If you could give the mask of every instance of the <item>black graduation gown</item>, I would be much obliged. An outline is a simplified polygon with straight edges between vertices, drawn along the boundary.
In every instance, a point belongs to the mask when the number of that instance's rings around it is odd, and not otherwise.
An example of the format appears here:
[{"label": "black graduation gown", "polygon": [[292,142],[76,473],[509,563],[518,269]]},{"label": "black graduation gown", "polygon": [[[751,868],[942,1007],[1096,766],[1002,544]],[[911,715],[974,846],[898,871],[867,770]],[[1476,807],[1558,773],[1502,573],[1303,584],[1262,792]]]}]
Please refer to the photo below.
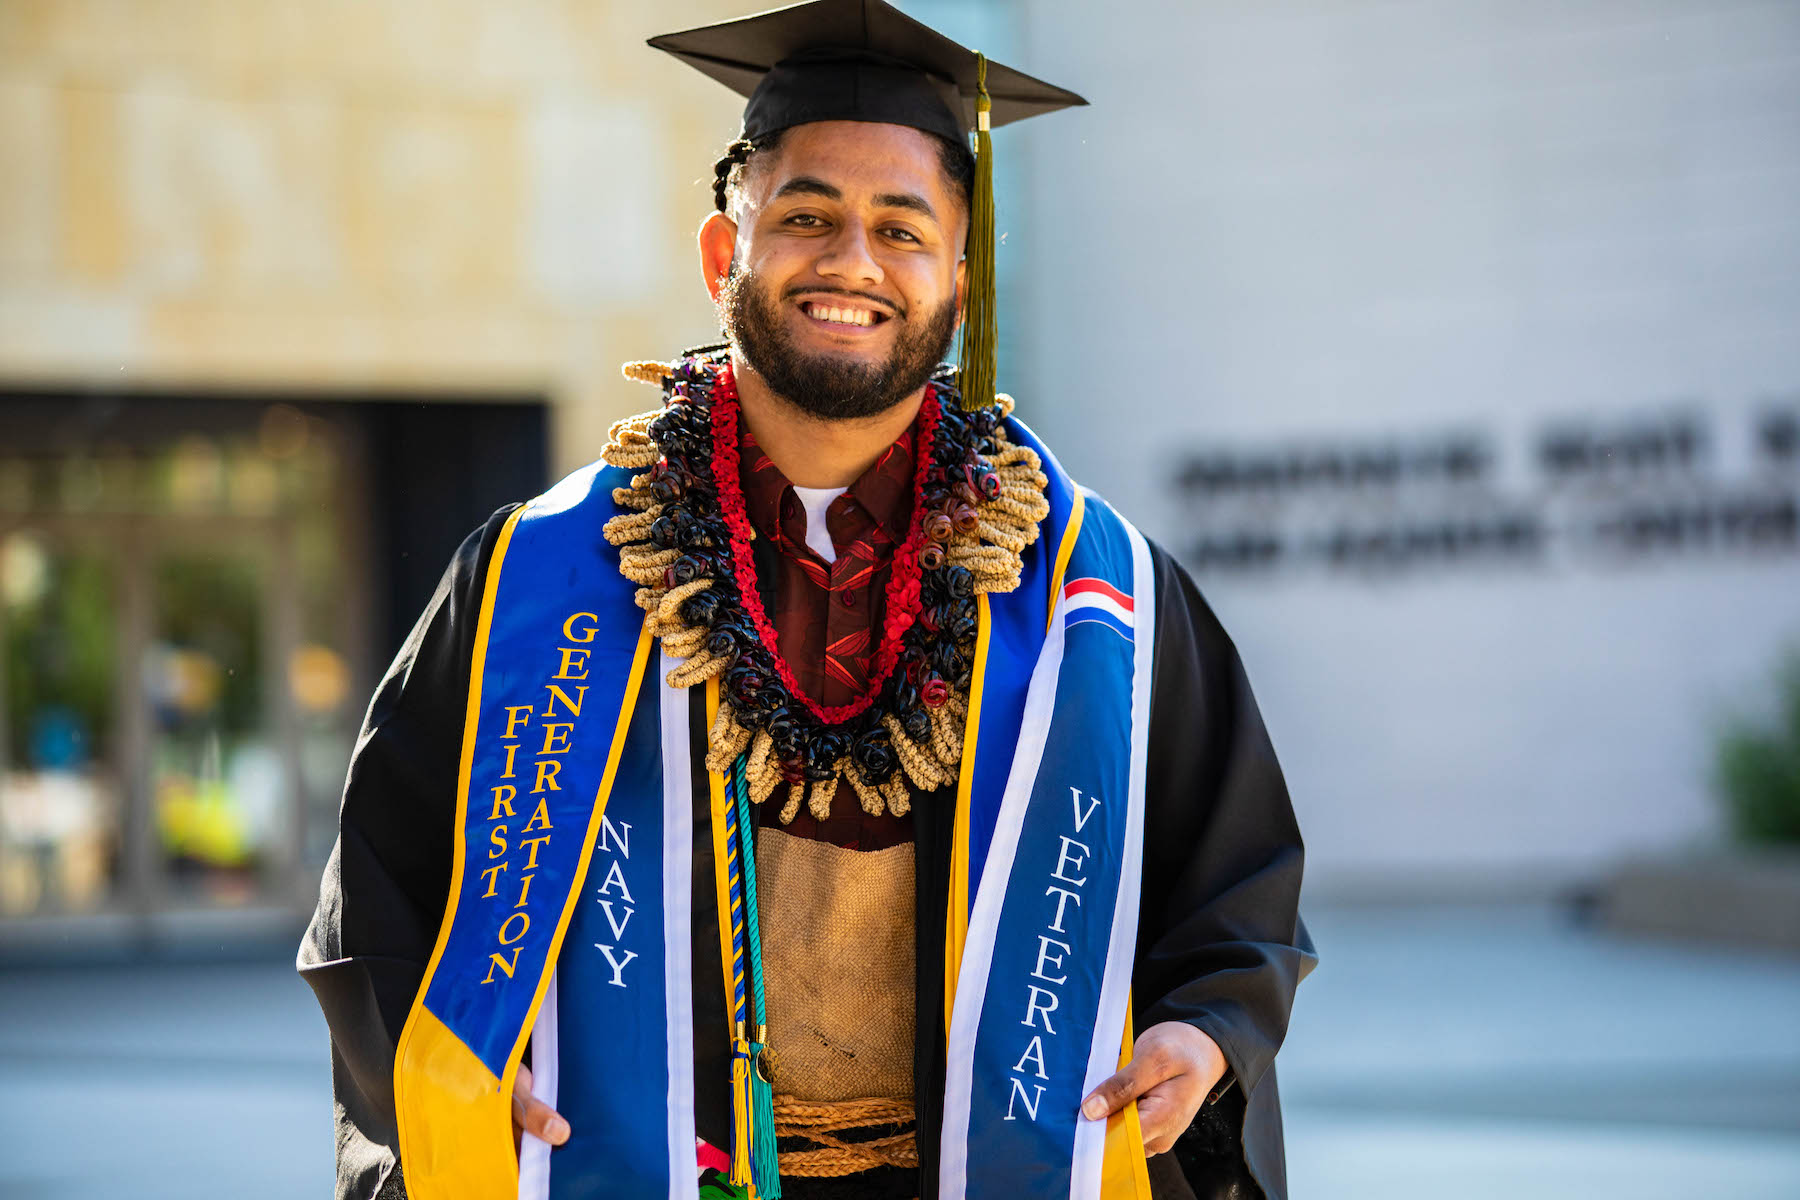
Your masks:
[{"label": "black graduation gown", "polygon": [[[1234,647],[1182,567],[1152,543],[1158,589],[1140,927],[1133,975],[1134,1023],[1139,1033],[1162,1020],[1189,1020],[1218,1042],[1234,1085],[1203,1111],[1172,1152],[1149,1159],[1157,1197],[1225,1200],[1287,1193],[1274,1057],[1284,1037],[1295,988],[1316,960],[1297,909],[1304,851],[1283,779]],[[458,767],[474,636],[487,563],[510,505],[466,538],[372,699],[348,772],[336,845],[325,867],[318,906],[300,947],[297,966],[324,1010],[331,1032],[339,1198],[402,1197],[392,1083],[395,1046],[420,985],[448,902]],[[954,798],[949,790],[920,797],[914,806],[918,892],[916,1101],[919,1129],[935,1130],[940,1120],[944,1072],[941,970]],[[728,1145],[727,1056],[723,988],[716,966],[695,955],[697,1131],[714,1145]],[[696,918],[711,909],[711,846],[703,813],[695,836]],[[936,1139],[920,1136],[920,1198],[935,1196]],[[694,690],[692,746],[703,754],[705,727],[699,688]]]}]

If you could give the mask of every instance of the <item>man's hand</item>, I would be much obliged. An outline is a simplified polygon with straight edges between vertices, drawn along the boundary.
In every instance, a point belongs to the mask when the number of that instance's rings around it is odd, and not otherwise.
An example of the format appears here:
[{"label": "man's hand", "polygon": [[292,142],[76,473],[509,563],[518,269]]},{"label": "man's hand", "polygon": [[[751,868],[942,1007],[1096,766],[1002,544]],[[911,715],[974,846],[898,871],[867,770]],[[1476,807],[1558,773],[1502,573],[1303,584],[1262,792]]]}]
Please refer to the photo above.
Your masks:
[{"label": "man's hand", "polygon": [[566,1119],[532,1094],[532,1073],[528,1067],[521,1065],[516,1075],[511,1107],[515,1149],[520,1145],[522,1132],[528,1132],[553,1146],[563,1144],[570,1136],[570,1127]]},{"label": "man's hand", "polygon": [[1123,1069],[1098,1085],[1083,1102],[1082,1113],[1088,1119],[1103,1119],[1122,1109],[1130,1101],[1136,1098],[1146,1152],[1153,1155],[1168,1151],[1194,1118],[1204,1100],[1223,1075],[1228,1064],[1214,1040],[1190,1024],[1164,1021],[1145,1030],[1134,1042],[1132,1059]]}]

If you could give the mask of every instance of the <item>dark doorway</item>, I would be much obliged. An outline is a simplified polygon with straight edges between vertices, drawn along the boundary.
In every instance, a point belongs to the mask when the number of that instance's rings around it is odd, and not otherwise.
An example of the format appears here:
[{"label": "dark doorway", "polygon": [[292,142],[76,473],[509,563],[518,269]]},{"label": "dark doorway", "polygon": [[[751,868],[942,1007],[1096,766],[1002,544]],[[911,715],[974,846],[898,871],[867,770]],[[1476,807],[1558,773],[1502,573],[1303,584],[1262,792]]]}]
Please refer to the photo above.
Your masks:
[{"label": "dark doorway", "polygon": [[372,403],[355,406],[365,434],[371,565],[385,581],[379,588],[375,635],[383,664],[400,646],[432,594],[450,558],[465,537],[503,505],[523,501],[542,491],[548,482],[547,411],[542,404]]}]

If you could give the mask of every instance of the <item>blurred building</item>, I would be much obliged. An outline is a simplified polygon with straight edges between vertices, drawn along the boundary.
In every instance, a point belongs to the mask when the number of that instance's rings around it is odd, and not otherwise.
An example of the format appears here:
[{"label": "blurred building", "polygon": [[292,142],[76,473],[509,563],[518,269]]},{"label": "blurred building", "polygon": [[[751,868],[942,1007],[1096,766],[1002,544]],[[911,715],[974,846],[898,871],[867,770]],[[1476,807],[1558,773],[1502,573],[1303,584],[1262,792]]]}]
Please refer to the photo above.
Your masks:
[{"label": "blurred building", "polygon": [[[1631,851],[1717,835],[1705,774],[1711,727],[1800,632],[1800,67],[1800,11],[1761,4],[1078,4],[1063,0],[916,1],[902,7],[1092,99],[1094,105],[1000,135],[1004,382],[1077,471],[1185,558],[1239,639],[1291,777],[1319,881],[1448,889],[1566,884]],[[0,939],[164,936],[286,922],[311,902],[351,741],[370,688],[468,528],[595,454],[611,421],[645,402],[617,368],[715,335],[691,242],[739,108],[720,88],[644,49],[649,34],[745,13],[745,3],[423,0],[218,3],[6,0],[0,13],[0,678]]]}]

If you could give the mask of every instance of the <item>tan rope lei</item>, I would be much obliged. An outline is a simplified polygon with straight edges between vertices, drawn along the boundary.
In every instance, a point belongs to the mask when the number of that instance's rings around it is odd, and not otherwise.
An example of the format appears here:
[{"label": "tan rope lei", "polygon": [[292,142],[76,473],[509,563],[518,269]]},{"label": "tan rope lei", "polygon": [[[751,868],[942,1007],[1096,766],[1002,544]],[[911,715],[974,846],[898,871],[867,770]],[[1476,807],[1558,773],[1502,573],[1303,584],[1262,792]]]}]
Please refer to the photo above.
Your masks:
[{"label": "tan rope lei", "polygon": [[832,1135],[861,1128],[909,1124],[915,1117],[913,1102],[902,1099],[866,1099],[832,1102],[803,1101],[788,1095],[776,1095],[773,1102],[778,1137],[803,1137],[819,1147],[779,1152],[779,1169],[784,1176],[834,1178],[885,1166],[917,1168],[919,1162],[915,1132],[911,1129],[868,1140],[849,1141]]},{"label": "tan rope lei", "polygon": [[[647,430],[659,409],[616,422],[601,458],[610,465],[636,472],[629,486],[614,489],[614,500],[627,511],[606,522],[603,535],[620,550],[622,574],[640,586],[634,599],[651,617],[652,630],[671,657],[686,659],[667,676],[671,687],[685,688],[722,674],[729,661],[704,649],[707,628],[683,623],[679,607],[688,597],[711,586],[711,579],[700,579],[672,588],[665,587],[665,571],[681,556],[678,549],[656,549],[647,537],[663,506],[651,494],[649,470],[661,460],[661,451]],[[947,562],[970,570],[976,594],[1003,593],[1020,586],[1023,550],[1038,538],[1040,522],[1048,515],[1047,480],[1035,451],[1009,442],[1002,427],[993,435],[999,449],[988,459],[1001,485],[997,497],[976,502],[977,526],[971,533],[953,533],[944,546]],[[931,735],[921,743],[908,738],[894,717],[883,718],[901,767],[881,785],[864,778],[848,756],[838,761],[836,777],[811,784],[791,784],[778,819],[790,823],[804,800],[815,819],[825,820],[840,783],[848,781],[867,814],[905,816],[911,805],[907,784],[929,791],[958,779],[968,699],[966,688],[953,690],[943,707],[931,711]],[[769,734],[751,732],[738,723],[729,704],[722,702],[709,735],[708,769],[724,772],[747,750],[746,775],[753,803],[761,804],[784,782]],[[664,363],[636,362],[624,366],[626,378],[659,385],[673,370]],[[1012,412],[1013,399],[1002,394],[997,399],[1003,415]]]}]

